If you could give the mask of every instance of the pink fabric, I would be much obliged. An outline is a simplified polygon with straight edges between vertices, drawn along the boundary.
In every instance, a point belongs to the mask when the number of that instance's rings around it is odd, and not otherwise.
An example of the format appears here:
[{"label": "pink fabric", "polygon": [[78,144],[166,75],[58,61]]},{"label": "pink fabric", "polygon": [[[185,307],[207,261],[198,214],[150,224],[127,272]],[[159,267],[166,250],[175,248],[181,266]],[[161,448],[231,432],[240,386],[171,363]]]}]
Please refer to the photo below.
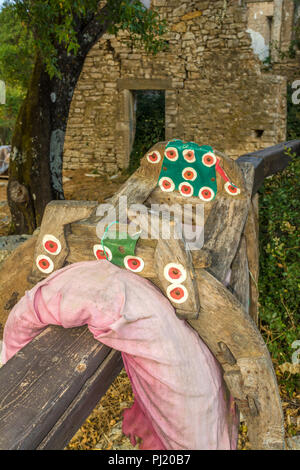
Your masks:
[{"label": "pink fabric", "polygon": [[237,423],[230,424],[235,417],[233,403],[227,398],[220,368],[210,351],[192,328],[185,322],[177,318],[171,305],[158,289],[146,280],[104,260],[76,263],[57,271],[28,291],[11,312],[4,329],[3,363],[8,360],[38,334],[49,324],[61,325],[66,328],[87,325],[96,339],[109,346],[122,352],[125,367],[131,382],[135,398],[134,406],[124,412],[123,430],[135,445],[135,435],[143,440],[141,448],[155,450],[196,449],[236,449]]}]

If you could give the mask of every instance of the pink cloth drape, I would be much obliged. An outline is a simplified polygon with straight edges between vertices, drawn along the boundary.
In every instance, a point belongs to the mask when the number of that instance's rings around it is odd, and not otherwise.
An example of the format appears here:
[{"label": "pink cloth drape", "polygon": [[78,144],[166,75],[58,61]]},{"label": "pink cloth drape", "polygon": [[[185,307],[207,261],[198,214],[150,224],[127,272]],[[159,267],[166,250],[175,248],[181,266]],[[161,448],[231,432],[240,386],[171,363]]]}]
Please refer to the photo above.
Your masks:
[{"label": "pink cloth drape", "polygon": [[103,260],[76,263],[57,271],[28,291],[11,312],[5,325],[2,360],[6,362],[49,324],[61,325],[66,328],[86,325],[98,341],[122,352],[125,368],[130,379],[135,397],[134,406],[124,412],[123,430],[135,445],[135,435],[142,439],[141,448],[154,450],[197,449],[236,449],[237,427],[234,407],[231,400],[226,397],[226,391],[219,365],[210,351],[192,328],[184,321],[177,318],[170,303],[155,286],[145,279]]}]

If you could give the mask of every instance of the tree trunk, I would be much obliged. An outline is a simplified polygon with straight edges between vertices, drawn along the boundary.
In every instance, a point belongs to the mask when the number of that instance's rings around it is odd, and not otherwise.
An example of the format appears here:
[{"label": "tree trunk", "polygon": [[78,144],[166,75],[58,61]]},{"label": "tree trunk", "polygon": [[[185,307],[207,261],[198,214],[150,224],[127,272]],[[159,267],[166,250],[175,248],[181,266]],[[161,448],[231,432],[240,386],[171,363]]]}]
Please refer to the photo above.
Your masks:
[{"label": "tree trunk", "polygon": [[62,157],[64,140],[69,110],[73,94],[83,63],[79,58],[72,61],[68,59],[61,80],[55,78],[51,80],[40,57],[37,56],[27,95],[18,115],[13,137],[9,174],[8,195],[8,201],[12,216],[11,232],[20,234],[25,233],[32,233],[41,222],[45,207],[51,200],[64,199],[62,183]]},{"label": "tree trunk", "polygon": [[[27,95],[18,116],[12,140],[12,144],[7,195],[12,218],[11,232],[16,234],[31,233],[40,225],[46,205],[52,200],[64,199],[62,183],[62,159],[65,134],[70,106],[75,88],[83,66],[85,58],[91,48],[107,29],[107,22],[98,22],[97,18],[92,17],[83,25],[78,23],[78,41],[81,46],[77,55],[67,54],[66,50],[60,45],[55,46],[58,52],[58,67],[62,75],[60,79],[56,77],[50,79],[41,57],[37,55]],[[105,8],[101,11],[105,14]]]}]

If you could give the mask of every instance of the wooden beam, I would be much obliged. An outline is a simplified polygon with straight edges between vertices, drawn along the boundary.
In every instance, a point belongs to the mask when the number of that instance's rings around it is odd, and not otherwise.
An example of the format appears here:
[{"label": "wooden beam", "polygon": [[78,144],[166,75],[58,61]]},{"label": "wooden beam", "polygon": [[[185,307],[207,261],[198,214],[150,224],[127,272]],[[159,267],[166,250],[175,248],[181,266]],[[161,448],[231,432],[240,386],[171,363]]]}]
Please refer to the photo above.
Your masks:
[{"label": "wooden beam", "polygon": [[120,354],[112,354],[110,348],[96,341],[86,327],[66,329],[56,326],[50,326],[20,351],[0,369],[0,450],[32,450],[38,448],[62,448],[84,421],[119,372],[123,366]]},{"label": "wooden beam", "polygon": [[265,178],[285,169],[292,159],[286,154],[287,149],[290,149],[300,157],[300,140],[292,140],[255,152],[241,156],[236,160],[239,165],[243,165],[243,163],[250,163],[254,166],[255,170],[254,180],[252,194],[253,195],[255,194],[263,183]]},{"label": "wooden beam", "polygon": [[159,90],[172,89],[172,79],[140,79],[132,78],[134,79],[127,78],[125,79],[117,79],[117,87],[119,91],[126,89],[129,90]]},{"label": "wooden beam", "polygon": [[105,393],[113,381],[123,368],[123,363],[121,353],[115,350],[111,350],[107,357],[103,361],[95,372],[88,380],[75,398],[48,434],[38,446],[36,450],[61,450],[66,446],[75,434],[81,425],[90,414],[96,406],[100,399]]}]

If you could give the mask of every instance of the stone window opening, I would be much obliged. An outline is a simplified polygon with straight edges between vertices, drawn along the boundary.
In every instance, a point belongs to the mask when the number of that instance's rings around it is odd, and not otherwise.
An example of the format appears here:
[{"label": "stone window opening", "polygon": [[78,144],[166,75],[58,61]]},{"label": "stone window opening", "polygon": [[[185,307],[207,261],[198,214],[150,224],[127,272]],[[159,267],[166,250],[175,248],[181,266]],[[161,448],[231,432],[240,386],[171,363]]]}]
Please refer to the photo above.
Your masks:
[{"label": "stone window opening", "polygon": [[268,31],[267,44],[270,45],[272,41],[273,29],[273,16],[267,16],[268,27]]},{"label": "stone window opening", "polygon": [[165,90],[159,90],[130,90],[132,97],[132,114],[131,121],[129,124],[129,131],[131,135],[131,145],[129,161],[129,171],[132,172],[136,170],[139,165],[140,160],[149,149],[152,146],[158,142],[165,140]]},{"label": "stone window opening", "polygon": [[262,129],[257,129],[253,132],[255,133],[255,137],[259,139],[261,139],[264,133],[264,130]]}]

